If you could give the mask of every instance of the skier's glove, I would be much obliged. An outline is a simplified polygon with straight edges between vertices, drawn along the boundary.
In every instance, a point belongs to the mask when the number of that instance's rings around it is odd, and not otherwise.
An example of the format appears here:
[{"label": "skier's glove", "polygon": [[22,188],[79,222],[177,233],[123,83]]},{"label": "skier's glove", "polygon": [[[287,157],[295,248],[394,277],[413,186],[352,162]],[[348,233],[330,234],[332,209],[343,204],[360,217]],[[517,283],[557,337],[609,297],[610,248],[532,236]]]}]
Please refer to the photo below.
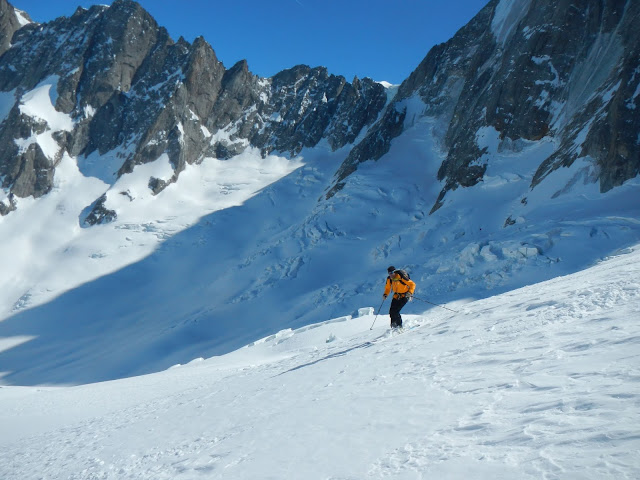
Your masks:
[{"label": "skier's glove", "polygon": [[413,295],[410,293],[408,293],[407,292],[406,297],[410,303],[413,299]]}]

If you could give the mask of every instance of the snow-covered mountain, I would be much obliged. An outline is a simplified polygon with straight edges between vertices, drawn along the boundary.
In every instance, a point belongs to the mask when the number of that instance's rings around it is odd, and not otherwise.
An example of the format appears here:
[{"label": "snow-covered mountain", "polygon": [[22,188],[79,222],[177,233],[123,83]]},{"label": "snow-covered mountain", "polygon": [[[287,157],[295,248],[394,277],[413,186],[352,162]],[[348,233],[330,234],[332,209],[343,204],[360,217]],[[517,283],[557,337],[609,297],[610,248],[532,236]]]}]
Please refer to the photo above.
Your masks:
[{"label": "snow-covered mountain", "polygon": [[[274,150],[294,156],[304,147],[313,147],[324,138],[334,150],[354,141],[361,130],[373,122],[386,102],[385,87],[369,79],[348,81],[330,74],[323,68],[295,67],[266,80],[249,73],[247,62],[242,61],[227,70],[218,60],[211,46],[200,37],[191,44],[181,39],[175,43],[141,6],[131,0],[116,0],[111,7],[97,6],[87,10],[79,8],[71,18],[62,17],[45,25],[29,23],[14,35],[11,46],[0,59],[0,91],[4,91],[5,119],[1,131],[0,170],[8,197],[4,202],[4,214],[17,207],[18,198],[42,196],[52,190],[56,168],[64,154],[98,165],[99,171],[82,169],[110,184],[137,166],[161,160],[168,161],[172,167],[167,176],[149,179],[148,189],[157,194],[176,180],[187,165],[199,164],[206,158],[230,159],[248,148],[257,148],[264,157]],[[100,198],[84,221],[90,224],[112,221],[122,207],[117,208],[108,194]],[[48,95],[55,114],[51,117],[31,108],[35,91],[40,99]],[[3,10],[11,10],[10,6],[2,0]]]},{"label": "snow-covered mountain", "polygon": [[432,49],[419,66],[401,86],[384,117],[352,151],[339,173],[338,182],[330,193],[341,187],[343,181],[361,162],[379,158],[388,152],[391,140],[404,132],[407,125],[424,116],[437,119],[432,135],[441,142],[445,158],[438,170],[438,180],[443,181],[443,189],[435,200],[432,212],[443,206],[446,194],[460,187],[470,187],[482,181],[496,153],[525,151],[532,146],[548,143],[549,150],[539,156],[540,163],[530,184],[533,189],[559,167],[569,167],[576,163],[583,163],[572,182],[598,182],[603,193],[640,173],[640,115],[636,112],[640,90],[640,33],[636,27],[640,14],[640,3],[632,1],[589,1],[577,3],[570,0],[558,2],[523,0],[504,1],[493,0],[449,41]]},{"label": "snow-covered mountain", "polygon": [[2,38],[10,38],[0,59],[0,265],[0,371],[5,384],[77,384],[157,371],[193,358],[225,353],[272,333],[354,313],[361,305],[378,305],[388,264],[407,268],[418,285],[418,295],[436,303],[488,296],[586,268],[604,256],[640,242],[639,120],[640,74],[637,1],[587,2],[577,7],[568,2],[493,0],[449,42],[435,47],[402,86],[391,86],[368,79],[348,81],[319,67],[296,66],[267,79],[252,75],[245,61],[226,69],[204,39],[174,42],[136,2],[119,0],[40,25],[0,0]]},{"label": "snow-covered mountain", "polygon": [[[195,357],[164,372],[96,384],[67,387],[0,387],[0,477],[4,479],[226,479],[443,479],[559,479],[628,480],[640,477],[637,422],[640,387],[638,365],[640,334],[640,249],[629,249],[587,270],[481,300],[448,304],[456,313],[439,308],[404,317],[410,331],[392,337],[385,322],[366,307],[353,317],[344,316],[293,330],[284,329],[227,355],[207,359]],[[117,341],[126,343],[129,332],[123,331]],[[105,333],[98,327],[90,333],[99,338]]]}]

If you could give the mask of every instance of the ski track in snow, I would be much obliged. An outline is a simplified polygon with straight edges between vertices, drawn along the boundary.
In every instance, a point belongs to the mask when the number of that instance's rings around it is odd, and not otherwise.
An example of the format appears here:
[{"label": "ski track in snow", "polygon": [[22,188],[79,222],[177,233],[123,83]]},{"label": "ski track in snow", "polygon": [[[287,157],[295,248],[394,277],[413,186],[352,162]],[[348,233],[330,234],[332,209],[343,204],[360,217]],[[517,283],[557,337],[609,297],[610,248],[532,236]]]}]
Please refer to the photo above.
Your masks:
[{"label": "ski track in snow", "polygon": [[344,317],[295,330],[285,330],[227,355],[191,362],[156,374],[76,387],[0,387],[0,446],[0,478],[21,480],[41,478],[94,479],[301,478],[334,479],[379,478],[407,479],[430,478],[633,479],[640,475],[638,411],[640,404],[640,250],[608,259],[588,270],[478,301],[447,305],[460,313],[434,308],[421,315],[404,315],[406,327],[415,327],[398,336],[387,333],[388,316],[380,315],[372,332],[373,315]]}]

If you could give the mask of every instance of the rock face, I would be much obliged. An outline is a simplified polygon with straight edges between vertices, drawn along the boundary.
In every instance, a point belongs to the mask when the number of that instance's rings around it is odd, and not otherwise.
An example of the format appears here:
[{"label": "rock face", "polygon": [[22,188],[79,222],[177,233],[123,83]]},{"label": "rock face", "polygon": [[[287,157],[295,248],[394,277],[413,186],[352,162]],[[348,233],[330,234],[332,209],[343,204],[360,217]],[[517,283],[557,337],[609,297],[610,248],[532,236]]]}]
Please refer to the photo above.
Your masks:
[{"label": "rock face", "polygon": [[5,0],[0,0],[0,55],[1,55],[10,48],[12,38],[14,33],[23,26],[31,22],[30,17],[24,12],[17,10]]},{"label": "rock face", "polygon": [[[0,0],[1,38],[10,39],[0,60],[0,91],[15,104],[0,126],[0,182],[7,198],[44,195],[51,190],[56,167],[63,155],[84,156],[117,152],[121,165],[110,181],[131,172],[135,166],[156,160],[163,154],[167,154],[175,173],[170,180],[153,179],[148,187],[156,194],[176,180],[186,164],[197,163],[206,157],[229,158],[251,146],[260,149],[264,155],[276,151],[293,155],[325,139],[334,150],[353,142],[363,128],[373,123],[387,102],[384,86],[367,79],[348,82],[342,77],[331,75],[324,68],[294,67],[268,79],[253,76],[244,60],[227,70],[204,39],[198,38],[191,45],[181,38],[175,43],[144,9],[131,0],[116,0],[111,7],[95,6],[88,10],[80,8],[70,18],[62,17],[47,24],[16,25],[12,6]],[[26,95],[45,86],[54,108],[67,119],[62,126],[29,110]],[[94,211],[86,217],[88,223],[113,220],[113,212],[104,209],[104,201],[96,200]],[[1,215],[16,207],[6,199],[0,208]],[[49,139],[47,152],[41,148],[40,135]],[[229,132],[218,137],[216,132]]]},{"label": "rock face", "polygon": [[438,179],[445,184],[431,211],[439,209],[447,192],[455,188],[473,186],[482,179],[490,157],[477,139],[481,130],[489,127],[498,131],[505,149],[522,139],[527,141],[553,140],[557,146],[556,151],[542,162],[531,185],[536,186],[554,169],[571,165],[577,158],[585,158],[594,163],[601,191],[607,191],[640,173],[640,114],[640,31],[635,27],[640,19],[640,3],[633,0],[588,0],[579,4],[568,0],[553,2],[546,0],[493,0],[449,41],[433,48],[413,73],[405,80],[380,121],[369,132],[366,138],[353,149],[338,173],[335,185],[329,192],[329,197],[342,187],[344,179],[363,161],[378,159],[388,151],[391,140],[403,132],[408,98],[419,97],[425,105],[421,115],[436,118],[444,128],[435,134],[441,139],[446,157],[438,172]]}]

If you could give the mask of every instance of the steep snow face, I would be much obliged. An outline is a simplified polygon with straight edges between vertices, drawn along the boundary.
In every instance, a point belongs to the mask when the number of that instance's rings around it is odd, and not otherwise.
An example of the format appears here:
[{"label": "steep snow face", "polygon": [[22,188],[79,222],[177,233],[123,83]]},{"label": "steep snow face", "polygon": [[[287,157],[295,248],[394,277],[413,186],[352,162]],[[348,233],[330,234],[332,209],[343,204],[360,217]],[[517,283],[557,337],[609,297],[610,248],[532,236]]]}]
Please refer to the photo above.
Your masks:
[{"label": "steep snow face", "polygon": [[21,10],[14,8],[15,16],[21,28],[22,27],[28,25],[28,24],[33,23],[30,19],[28,14],[25,12]]},{"label": "steep snow face", "polygon": [[45,121],[53,131],[64,130],[69,131],[73,128],[73,124],[69,116],[57,111],[54,106],[58,98],[57,91],[57,87],[59,79],[57,76],[52,76],[43,81],[32,90],[23,95],[20,104],[20,112],[37,120]]},{"label": "steep snow face", "polygon": [[57,98],[57,87],[59,78],[51,75],[32,90],[23,95],[19,107],[21,113],[37,122],[45,123],[44,131],[39,134],[33,133],[29,138],[20,138],[13,140],[20,149],[19,153],[23,153],[32,145],[37,144],[49,160],[55,161],[61,147],[53,136],[57,132],[64,131],[68,132],[72,130],[74,125],[70,116],[56,110],[55,105]]},{"label": "steep snow face", "polygon": [[491,28],[497,43],[504,45],[507,41],[509,37],[515,30],[518,26],[518,24],[527,14],[531,4],[531,0],[500,0],[495,9],[493,18],[491,22]]},{"label": "steep snow face", "polygon": [[[354,478],[387,479],[440,478],[509,479],[571,478],[609,480],[639,477],[637,422],[639,390],[638,361],[640,342],[640,246],[636,246],[581,272],[478,301],[461,301],[444,305],[454,312],[413,300],[411,314],[404,314],[405,334],[390,335],[385,311],[376,318],[372,307],[297,329],[283,329],[228,354],[211,358],[192,357],[181,365],[153,375],[74,387],[0,387],[0,477],[9,479],[70,478],[79,479],[159,479]],[[93,330],[97,341],[103,341],[103,330]],[[125,332],[114,346],[127,339]]]},{"label": "steep snow face", "polygon": [[589,51],[576,66],[567,82],[567,98],[562,115],[557,122],[560,127],[564,126],[576,113],[582,109],[598,95],[604,97],[605,105],[609,104],[613,91],[609,88],[609,96],[598,90],[601,85],[606,82],[607,78],[613,70],[617,68],[624,54],[624,46],[621,38],[613,33],[599,33]]}]

